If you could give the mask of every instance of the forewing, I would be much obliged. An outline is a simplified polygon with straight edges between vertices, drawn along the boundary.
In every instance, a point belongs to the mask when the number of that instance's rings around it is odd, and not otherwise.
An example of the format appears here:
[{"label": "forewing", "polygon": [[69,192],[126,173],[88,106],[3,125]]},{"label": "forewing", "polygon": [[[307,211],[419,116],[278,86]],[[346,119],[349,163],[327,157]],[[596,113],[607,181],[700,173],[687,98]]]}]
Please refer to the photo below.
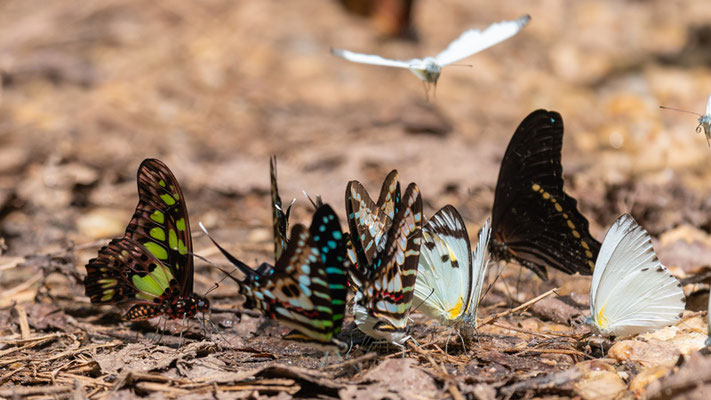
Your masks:
[{"label": "forewing", "polygon": [[279,259],[287,246],[288,217],[291,206],[289,206],[285,212],[282,207],[282,202],[278,192],[276,162],[276,157],[272,156],[270,160],[270,173],[271,201],[273,220],[274,244],[274,249],[275,261]]},{"label": "forewing", "polygon": [[138,205],[125,233],[125,237],[134,240],[142,245],[159,260],[165,264],[176,278],[184,295],[192,293],[193,289],[193,270],[192,243],[189,220],[184,196],[176,179],[172,173],[164,163],[156,159],[146,159],[141,164],[137,173],[139,200]]},{"label": "forewing", "polygon": [[563,132],[563,123],[561,115],[553,111],[537,110],[528,115],[520,124],[509,143],[502,162],[497,183],[492,214],[492,238],[489,245],[492,255],[495,259],[516,260],[545,278],[545,266],[549,266],[570,274],[577,272],[586,275],[591,274],[600,245],[589,233],[587,219],[577,210],[577,201],[564,192],[561,159]]},{"label": "forewing", "polygon": [[477,246],[474,253],[471,271],[472,280],[471,291],[467,308],[465,312],[472,323],[476,325],[476,316],[479,302],[488,264],[488,259],[487,255],[488,249],[488,244],[491,232],[490,222],[488,218],[479,233]]},{"label": "forewing", "polygon": [[433,318],[448,321],[454,320],[462,316],[469,302],[473,282],[472,277],[471,248],[467,231],[463,220],[455,208],[449,204],[436,212],[422,229],[422,242],[414,294],[418,310]]},{"label": "forewing", "polygon": [[173,276],[172,271],[161,262],[142,245],[130,239],[122,238],[112,240],[108,245],[101,248],[97,257],[90,260],[86,266],[87,274],[84,281],[86,295],[90,298],[92,303],[99,304],[147,302],[160,305],[158,298],[166,294],[172,286],[177,286],[177,282]]},{"label": "forewing", "polygon": [[521,30],[530,20],[530,16],[526,15],[514,21],[505,21],[492,24],[483,31],[474,29],[466,31],[455,40],[443,51],[435,57],[436,62],[441,66],[453,63],[470,56],[496,44],[513,36]]},{"label": "forewing", "polygon": [[409,68],[412,63],[408,61],[404,61],[387,59],[377,55],[371,55],[353,52],[347,50],[335,49],[331,49],[331,52],[335,55],[343,58],[349,61],[360,63],[384,66],[403,68]]},{"label": "forewing", "polygon": [[364,304],[368,304],[368,311],[370,315],[377,318],[398,330],[406,328],[407,318],[413,300],[422,233],[422,200],[417,185],[411,183],[404,194],[401,208],[388,235],[388,240],[379,262],[381,266],[375,270],[371,279],[364,282]]},{"label": "forewing", "polygon": [[381,189],[377,203],[378,207],[386,214],[390,221],[394,219],[398,212],[401,200],[400,184],[397,170],[392,170],[386,177],[381,188]]},{"label": "forewing", "polygon": [[707,103],[705,114],[707,116],[711,116],[711,95],[710,95],[708,100]]},{"label": "forewing", "polygon": [[649,234],[628,214],[623,214],[611,227],[604,240],[591,285],[591,311],[593,319],[602,333],[623,337],[663,327],[678,321],[685,306],[685,297],[680,283],[658,260],[652,246]]},{"label": "forewing", "polygon": [[392,225],[392,221],[383,210],[374,203],[363,186],[357,181],[350,181],[346,189],[346,210],[350,232],[350,237],[357,260],[356,273],[363,276],[371,274],[378,266],[376,262],[377,255],[382,252],[386,245],[387,233]]}]

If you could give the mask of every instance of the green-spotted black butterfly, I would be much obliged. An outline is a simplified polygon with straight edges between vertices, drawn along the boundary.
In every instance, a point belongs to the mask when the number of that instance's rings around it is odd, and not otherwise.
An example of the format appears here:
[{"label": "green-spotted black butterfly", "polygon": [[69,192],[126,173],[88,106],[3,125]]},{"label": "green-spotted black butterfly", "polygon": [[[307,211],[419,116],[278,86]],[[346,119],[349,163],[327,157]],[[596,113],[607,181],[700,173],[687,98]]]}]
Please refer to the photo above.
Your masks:
[{"label": "green-spotted black butterfly", "polygon": [[193,272],[192,241],[185,199],[175,177],[164,163],[156,159],[145,159],[138,169],[138,182],[139,202],[123,238],[113,240],[99,251],[98,257],[90,260],[86,266],[87,275],[84,281],[86,294],[94,304],[126,304],[130,306],[123,319],[134,321],[163,316],[172,319],[189,318],[200,312],[209,311],[209,301],[193,292]]}]

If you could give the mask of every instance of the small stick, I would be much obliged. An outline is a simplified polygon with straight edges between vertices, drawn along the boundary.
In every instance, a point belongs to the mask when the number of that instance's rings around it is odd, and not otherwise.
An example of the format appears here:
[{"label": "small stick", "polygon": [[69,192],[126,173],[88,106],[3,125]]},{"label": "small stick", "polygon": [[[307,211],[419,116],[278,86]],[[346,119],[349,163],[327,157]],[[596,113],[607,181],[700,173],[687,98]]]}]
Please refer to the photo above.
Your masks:
[{"label": "small stick", "polygon": [[374,352],[370,352],[358,357],[338,363],[329,365],[324,367],[323,370],[327,370],[347,367],[363,362],[373,359],[377,358],[378,354]]},{"label": "small stick", "polygon": [[408,341],[408,345],[416,352],[421,355],[425,357],[428,361],[434,368],[439,370],[443,374],[442,378],[448,385],[448,389],[454,400],[464,400],[463,396],[456,385],[452,381],[451,376],[443,365],[439,364],[427,353],[422,350],[412,342]]},{"label": "small stick", "polygon": [[17,312],[21,333],[21,337],[24,341],[30,338],[31,334],[26,311],[23,305],[15,305],[15,311]]},{"label": "small stick", "polygon": [[556,292],[560,288],[554,288],[542,294],[535,298],[524,303],[519,306],[494,315],[487,318],[476,326],[479,327],[489,324],[498,319],[506,316],[516,312],[524,310],[543,299],[547,297]]}]

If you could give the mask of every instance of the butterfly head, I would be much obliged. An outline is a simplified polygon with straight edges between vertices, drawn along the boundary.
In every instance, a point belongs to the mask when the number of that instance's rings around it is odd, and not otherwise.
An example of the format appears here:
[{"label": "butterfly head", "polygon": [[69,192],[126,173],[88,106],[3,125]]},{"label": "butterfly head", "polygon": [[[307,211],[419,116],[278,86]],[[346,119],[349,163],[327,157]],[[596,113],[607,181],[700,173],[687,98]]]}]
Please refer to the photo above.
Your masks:
[{"label": "butterfly head", "polygon": [[703,130],[707,139],[707,140],[711,138],[711,115],[706,114],[708,115],[704,115],[700,116],[698,120],[699,124],[696,129],[697,132],[701,132],[703,128]]},{"label": "butterfly head", "polygon": [[206,313],[210,308],[209,300],[197,294],[192,293],[184,298],[178,298],[177,300],[163,304],[167,309],[163,311],[173,319],[188,318],[192,317],[199,312]]}]

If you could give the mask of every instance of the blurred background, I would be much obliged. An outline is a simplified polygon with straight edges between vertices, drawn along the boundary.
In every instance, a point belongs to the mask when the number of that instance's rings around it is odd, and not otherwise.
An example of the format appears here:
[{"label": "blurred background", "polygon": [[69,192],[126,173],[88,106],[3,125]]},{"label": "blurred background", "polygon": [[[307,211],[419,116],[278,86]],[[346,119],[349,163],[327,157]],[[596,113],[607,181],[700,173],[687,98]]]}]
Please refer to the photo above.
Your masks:
[{"label": "blurred background", "polygon": [[[7,289],[27,280],[27,272],[15,275],[18,257],[55,253],[77,245],[70,264],[83,275],[85,263],[109,237],[122,235],[137,202],[135,172],[142,159],[155,156],[166,162],[183,186],[194,231],[202,220],[225,245],[246,260],[270,260],[272,247],[268,170],[268,155],[277,154],[280,191],[285,202],[297,197],[293,222],[309,222],[311,208],[300,191],[322,195],[344,217],[344,190],[349,179],[361,180],[375,197],[387,172],[396,167],[404,184],[417,181],[422,191],[427,216],[449,202],[461,210],[473,236],[490,212],[499,165],[508,142],[519,122],[535,108],[560,111],[565,121],[563,160],[567,191],[577,198],[599,241],[619,213],[629,211],[659,240],[657,247],[663,263],[688,271],[711,260],[710,149],[693,115],[658,109],[660,104],[703,113],[711,88],[711,2],[699,0],[481,1],[477,0],[347,1],[208,0],[199,2],[114,0],[74,2],[0,1],[0,282]],[[332,47],[402,59],[435,55],[463,31],[526,15],[533,19],[517,36],[462,61],[473,66],[444,68],[435,96],[427,103],[422,83],[408,71],[350,63],[329,54]],[[208,256],[215,254],[202,235],[195,232],[195,251]],[[212,278],[196,278],[197,285],[210,286]]]}]

